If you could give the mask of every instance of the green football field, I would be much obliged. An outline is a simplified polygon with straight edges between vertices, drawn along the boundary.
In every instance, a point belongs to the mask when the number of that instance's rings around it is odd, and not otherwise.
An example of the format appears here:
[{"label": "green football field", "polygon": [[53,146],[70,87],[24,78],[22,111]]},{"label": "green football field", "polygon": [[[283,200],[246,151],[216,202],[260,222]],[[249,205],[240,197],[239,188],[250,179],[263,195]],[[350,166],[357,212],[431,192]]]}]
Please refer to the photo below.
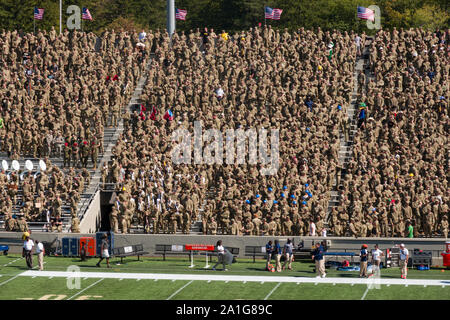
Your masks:
[{"label": "green football field", "polygon": [[[315,279],[312,262],[294,262],[292,271],[284,271],[280,273],[272,273],[264,271],[265,261],[258,259],[255,263],[250,259],[239,259],[225,271],[204,270],[205,260],[199,257],[195,261],[195,267],[189,268],[190,262],[187,257],[170,257],[165,261],[156,257],[145,257],[138,261],[133,257],[125,258],[123,264],[118,265],[119,259],[111,259],[111,269],[103,262],[100,268],[94,267],[98,259],[93,258],[81,263],[80,258],[45,257],[45,273],[32,272],[33,276],[24,276],[28,269],[23,258],[19,255],[0,256],[0,300],[308,300],[312,299],[347,300],[405,299],[422,300],[450,300],[450,270],[434,269],[427,271],[409,270],[408,281],[420,280],[421,285],[401,284],[382,284],[370,287],[366,284],[357,284],[359,272],[345,272],[327,269],[327,284]],[[399,268],[382,269],[381,278],[385,283],[399,281],[400,273]],[[74,280],[57,275],[76,267],[85,275],[80,277],[79,285],[74,285]],[[149,279],[144,277],[160,277],[169,277],[172,279]],[[195,279],[182,279],[186,276],[195,276]],[[440,285],[431,285],[438,280]],[[277,282],[277,278],[281,280],[289,282]],[[339,283],[343,281],[350,283]]]}]

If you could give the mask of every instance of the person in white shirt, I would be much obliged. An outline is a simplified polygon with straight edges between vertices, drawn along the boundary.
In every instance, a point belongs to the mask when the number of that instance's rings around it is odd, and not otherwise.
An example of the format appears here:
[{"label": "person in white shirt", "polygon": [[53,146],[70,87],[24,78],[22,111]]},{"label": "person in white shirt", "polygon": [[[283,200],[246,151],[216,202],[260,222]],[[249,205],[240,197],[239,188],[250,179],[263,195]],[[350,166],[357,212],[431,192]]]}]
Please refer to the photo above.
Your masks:
[{"label": "person in white shirt", "polygon": [[223,241],[219,240],[216,245],[217,250],[218,254],[218,262],[213,266],[212,270],[215,270],[218,264],[222,263],[224,272],[225,271],[227,271],[225,264],[224,253],[225,255],[225,250],[223,246],[222,247],[222,242]]},{"label": "person in white shirt", "polygon": [[360,35],[356,35],[355,40],[356,45],[357,49],[357,56],[360,56],[361,54],[361,37],[358,36]]},{"label": "person in white shirt", "polygon": [[38,263],[40,272],[41,271],[43,271],[43,259],[45,252],[43,244],[40,241],[36,240],[36,253],[38,257]]},{"label": "person in white shirt", "polygon": [[25,239],[23,246],[23,252],[22,256],[25,258],[28,268],[32,269],[33,265],[32,258],[32,250],[34,246],[34,244],[33,239],[32,241],[28,235]]},{"label": "person in white shirt", "polygon": [[376,274],[374,273],[376,272],[378,276],[379,275],[380,269],[381,257],[385,255],[384,254],[378,247],[378,245],[377,243],[371,253],[372,255],[372,275]]},{"label": "person in white shirt", "polygon": [[409,257],[409,252],[407,248],[406,249],[404,244],[401,244],[400,247],[400,258],[399,256],[400,261],[399,262],[401,270],[401,277],[402,279],[406,279],[407,275],[407,265]]},{"label": "person in white shirt", "polygon": [[312,236],[316,236],[316,226],[313,220],[310,221],[309,235]]},{"label": "person in white shirt", "polygon": [[223,98],[224,94],[224,92],[222,88],[220,86],[216,91],[217,98],[220,100]]},{"label": "person in white shirt", "polygon": [[139,41],[142,42],[146,39],[146,35],[147,35],[145,31],[143,29],[141,33],[139,33]]}]

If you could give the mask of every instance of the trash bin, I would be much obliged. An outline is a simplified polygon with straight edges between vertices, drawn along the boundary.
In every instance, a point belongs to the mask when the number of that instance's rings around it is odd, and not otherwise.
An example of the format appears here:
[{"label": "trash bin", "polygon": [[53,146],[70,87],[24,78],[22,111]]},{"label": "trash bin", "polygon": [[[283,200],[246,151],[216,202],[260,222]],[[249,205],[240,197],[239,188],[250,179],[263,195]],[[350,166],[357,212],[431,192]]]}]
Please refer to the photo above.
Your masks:
[{"label": "trash bin", "polygon": [[446,252],[442,252],[441,254],[443,258],[443,265],[447,267],[450,267],[450,241],[447,241],[446,244]]}]

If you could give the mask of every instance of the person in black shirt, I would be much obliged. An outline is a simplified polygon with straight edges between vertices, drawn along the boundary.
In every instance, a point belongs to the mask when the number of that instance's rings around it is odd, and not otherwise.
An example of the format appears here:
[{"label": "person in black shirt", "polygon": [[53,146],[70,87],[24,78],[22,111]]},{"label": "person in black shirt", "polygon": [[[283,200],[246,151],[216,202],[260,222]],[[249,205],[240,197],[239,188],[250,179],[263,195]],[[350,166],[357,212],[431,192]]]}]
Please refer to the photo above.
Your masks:
[{"label": "person in black shirt", "polygon": [[209,34],[208,29],[206,26],[202,34],[203,42],[203,44],[205,47],[208,42],[208,40]]},{"label": "person in black shirt", "polygon": [[367,277],[367,272],[368,254],[367,245],[365,244],[363,245],[362,245],[360,253],[360,273],[359,277],[361,278],[363,277]]},{"label": "person in black shirt", "polygon": [[269,268],[269,265],[271,261],[273,249],[272,245],[272,241],[269,241],[266,245],[266,251],[267,257],[266,266],[266,270],[270,269]]}]

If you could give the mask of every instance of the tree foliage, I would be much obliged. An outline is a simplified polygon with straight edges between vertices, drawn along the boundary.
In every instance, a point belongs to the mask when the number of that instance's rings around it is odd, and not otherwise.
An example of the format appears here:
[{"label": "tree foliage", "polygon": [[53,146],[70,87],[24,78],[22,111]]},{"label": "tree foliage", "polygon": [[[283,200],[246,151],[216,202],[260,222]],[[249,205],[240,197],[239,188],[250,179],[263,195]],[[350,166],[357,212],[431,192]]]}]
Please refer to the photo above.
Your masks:
[{"label": "tree foliage", "polygon": [[[176,29],[187,31],[206,26],[220,31],[225,30],[229,32],[244,30],[265,22],[275,28],[286,28],[293,30],[303,27],[308,29],[320,27],[325,30],[353,30],[359,32],[374,33],[367,29],[365,21],[356,17],[356,9],[357,5],[367,7],[372,4],[379,6],[381,11],[381,24],[384,29],[420,27],[431,29],[439,28],[444,29],[449,28],[450,22],[449,5],[450,1],[446,0],[262,0],[177,0],[175,6],[181,9],[186,9],[188,13],[186,21],[177,21]],[[75,5],[88,7],[95,20],[83,22],[83,30],[100,33],[107,28],[126,29],[164,29],[166,25],[166,0],[65,0],[63,4],[63,27],[65,27],[68,16],[66,12],[68,5]],[[59,30],[59,0],[1,0],[0,5],[0,28],[11,30],[15,29],[29,32],[33,30],[33,10],[35,6],[45,9],[44,20],[35,22],[37,28],[48,30],[53,26]],[[264,5],[283,9],[281,20],[277,21],[264,19]]]}]

